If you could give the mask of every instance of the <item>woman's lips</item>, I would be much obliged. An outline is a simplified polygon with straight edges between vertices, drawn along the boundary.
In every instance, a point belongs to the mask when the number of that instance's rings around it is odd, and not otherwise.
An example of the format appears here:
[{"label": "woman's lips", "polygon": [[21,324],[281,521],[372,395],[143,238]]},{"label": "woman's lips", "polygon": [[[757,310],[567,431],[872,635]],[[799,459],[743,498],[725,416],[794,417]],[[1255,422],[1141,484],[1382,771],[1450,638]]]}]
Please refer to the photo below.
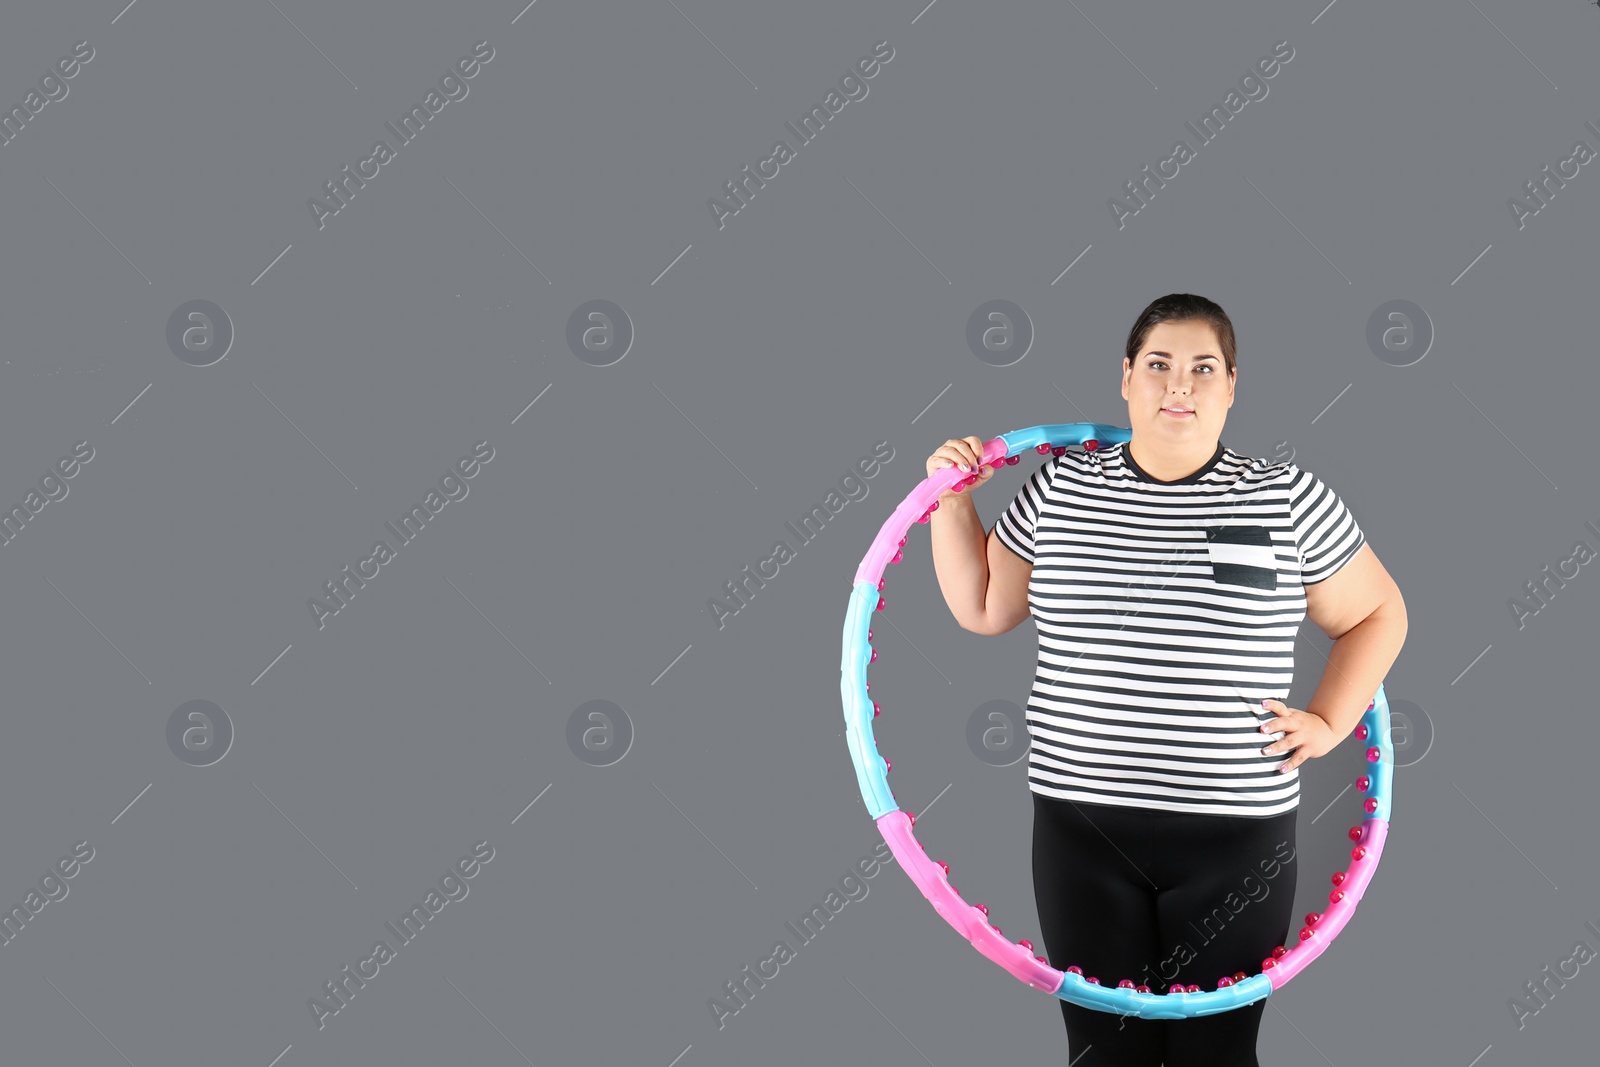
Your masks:
[{"label": "woman's lips", "polygon": [[1179,418],[1188,418],[1194,415],[1194,411],[1175,411],[1163,407],[1162,412],[1170,417]]}]

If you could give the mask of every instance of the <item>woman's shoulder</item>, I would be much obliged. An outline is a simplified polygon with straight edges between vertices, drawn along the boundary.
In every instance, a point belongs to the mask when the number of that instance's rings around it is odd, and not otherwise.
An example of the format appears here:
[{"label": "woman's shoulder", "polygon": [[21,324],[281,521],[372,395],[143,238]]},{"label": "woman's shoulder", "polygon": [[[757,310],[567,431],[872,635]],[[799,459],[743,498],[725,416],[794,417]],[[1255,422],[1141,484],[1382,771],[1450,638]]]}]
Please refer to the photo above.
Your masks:
[{"label": "woman's shoulder", "polygon": [[1242,474],[1251,475],[1250,480],[1258,484],[1284,483],[1291,482],[1302,476],[1302,469],[1293,462],[1293,453],[1286,459],[1255,457],[1240,452],[1224,445],[1224,459]]}]

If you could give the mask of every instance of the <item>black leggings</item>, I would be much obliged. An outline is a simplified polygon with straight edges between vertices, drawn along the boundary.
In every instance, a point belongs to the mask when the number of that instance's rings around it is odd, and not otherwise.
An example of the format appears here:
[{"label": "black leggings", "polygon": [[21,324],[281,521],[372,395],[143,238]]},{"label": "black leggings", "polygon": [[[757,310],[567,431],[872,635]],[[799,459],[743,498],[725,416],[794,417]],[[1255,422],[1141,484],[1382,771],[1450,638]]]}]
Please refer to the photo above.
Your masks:
[{"label": "black leggings", "polygon": [[[1203,815],[1065,801],[1034,793],[1033,866],[1035,895],[1047,960],[1059,970],[1074,963],[1112,989],[1125,977],[1161,995],[1176,981],[1214,990],[1221,975],[1257,974],[1275,946],[1288,945],[1296,882],[1295,844],[1296,810],[1265,818]],[[1153,1020],[1090,1009],[1061,1000],[1072,1067],[1258,1067],[1255,1044],[1266,1000],[1220,1013],[1177,1020]]]}]

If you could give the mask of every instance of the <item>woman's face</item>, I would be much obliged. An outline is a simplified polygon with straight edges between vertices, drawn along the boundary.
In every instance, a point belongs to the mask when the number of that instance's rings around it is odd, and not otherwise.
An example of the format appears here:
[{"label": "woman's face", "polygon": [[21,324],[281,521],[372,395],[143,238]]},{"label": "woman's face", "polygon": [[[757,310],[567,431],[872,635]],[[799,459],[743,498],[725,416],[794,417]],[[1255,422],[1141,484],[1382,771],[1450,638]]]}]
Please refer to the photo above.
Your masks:
[{"label": "woman's face", "polygon": [[[1230,378],[1214,330],[1203,320],[1161,322],[1151,329],[1137,358],[1123,370],[1122,395],[1128,401],[1130,425],[1134,435],[1148,441],[1180,446],[1192,442],[1215,442],[1219,437],[1234,399],[1235,374]],[[1164,409],[1188,409],[1192,414],[1176,415]]]}]

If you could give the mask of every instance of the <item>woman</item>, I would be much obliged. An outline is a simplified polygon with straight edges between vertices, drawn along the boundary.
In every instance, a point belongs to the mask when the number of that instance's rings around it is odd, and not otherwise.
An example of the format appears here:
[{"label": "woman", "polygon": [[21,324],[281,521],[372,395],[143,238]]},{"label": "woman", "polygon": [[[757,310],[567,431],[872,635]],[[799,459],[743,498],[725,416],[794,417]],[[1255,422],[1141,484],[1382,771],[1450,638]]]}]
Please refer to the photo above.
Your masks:
[{"label": "woman", "polygon": [[[1125,978],[1163,995],[1174,983],[1216,989],[1219,977],[1253,973],[1290,934],[1296,879],[1294,840],[1301,763],[1328,753],[1352,732],[1403,645],[1408,621],[1402,596],[1341,499],[1309,471],[1242,455],[1219,443],[1237,380],[1234,327],[1222,308],[1201,296],[1174,293],[1148,305],[1129,332],[1121,376],[1132,440],[1048,459],[1031,475],[987,537],[967,492],[945,492],[931,520],[932,551],[941,591],[960,626],[977,634],[1003,635],[1031,614],[1039,631],[1039,661],[1027,708],[1035,897],[1048,959],[1058,969],[1075,964],[1110,987]],[[1073,1067],[1252,1066],[1265,1001],[1210,1016],[1165,1021],[1123,1017],[1061,1001]],[[1326,670],[1306,709],[1289,708],[1295,634],[1307,614],[1335,641]],[[983,442],[975,436],[947,441],[927,460],[927,470],[977,468]],[[974,491],[994,474],[984,465]]]}]

